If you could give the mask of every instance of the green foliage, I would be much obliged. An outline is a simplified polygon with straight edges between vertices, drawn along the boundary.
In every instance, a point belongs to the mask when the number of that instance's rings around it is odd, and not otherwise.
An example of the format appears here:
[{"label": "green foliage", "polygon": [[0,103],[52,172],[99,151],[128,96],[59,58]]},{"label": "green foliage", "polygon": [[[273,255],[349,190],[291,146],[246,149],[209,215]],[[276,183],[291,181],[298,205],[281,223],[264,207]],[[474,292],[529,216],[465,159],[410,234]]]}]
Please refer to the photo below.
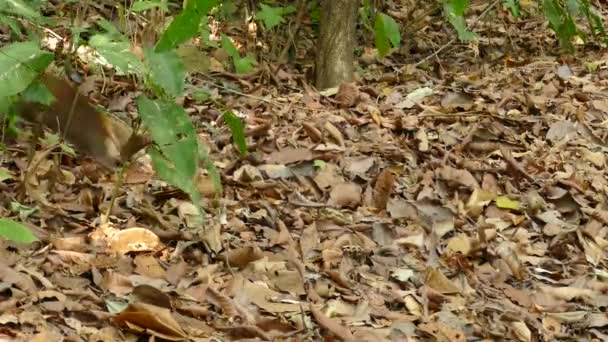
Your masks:
[{"label": "green foliage", "polygon": [[22,94],[23,100],[29,102],[40,103],[44,105],[48,105],[52,104],[55,98],[51,91],[39,81],[33,81],[26,89]]},{"label": "green foliage", "polygon": [[30,6],[26,1],[20,0],[4,0],[0,2],[0,13],[6,13],[10,15],[18,16],[26,19],[35,21],[40,20],[41,16],[40,12],[36,9]]},{"label": "green foliage", "polygon": [[31,243],[39,240],[31,231],[28,227],[18,222],[8,219],[4,218],[0,218],[0,238],[6,239],[12,241],[22,243]]},{"label": "green foliage", "polygon": [[556,34],[560,42],[561,46],[569,50],[573,50],[572,42],[572,38],[577,35],[577,29],[570,11],[557,0],[543,0],[543,7],[544,13],[548,20],[551,28]]},{"label": "green foliage", "polygon": [[399,28],[395,20],[391,17],[383,13],[379,13],[376,17],[375,24],[375,44],[380,56],[385,56],[390,50],[391,46],[397,49],[400,45],[401,39]]},{"label": "green foliage", "polygon": [[53,59],[53,55],[47,52],[42,51],[37,43],[29,41],[10,44],[0,49],[0,97],[7,97],[15,95],[26,89],[33,80],[37,77],[38,73],[46,68]]},{"label": "green foliage", "polygon": [[454,28],[457,32],[458,38],[462,41],[469,41],[474,40],[478,37],[476,34],[468,29],[465,21],[464,16],[468,2],[467,0],[444,0],[444,13],[447,17],[448,21]]},{"label": "green foliage", "polygon": [[168,9],[166,2],[166,1],[155,0],[155,1],[148,0],[148,1],[144,0],[134,1],[131,7],[132,12],[141,12],[155,8],[160,8],[165,11]]},{"label": "green foliage", "polygon": [[182,60],[177,54],[175,50],[171,50],[162,52],[156,52],[152,50],[145,50],[145,56],[152,81],[163,89],[165,93],[173,97],[177,97],[182,95],[184,87],[185,75],[185,69]]},{"label": "green foliage", "polygon": [[155,50],[157,52],[165,51],[176,48],[179,45],[194,37],[198,33],[200,24],[202,19],[212,8],[218,4],[219,0],[190,0],[180,15],[175,17],[156,45]]},{"label": "green foliage", "polygon": [[372,20],[375,16],[375,8],[372,0],[363,0],[361,6],[359,10],[359,16],[361,21],[361,25],[367,29],[368,31],[373,32],[374,30],[372,26]]},{"label": "green foliage", "polygon": [[592,33],[595,39],[599,40],[603,40],[604,44],[608,44],[608,35],[606,34],[606,30],[603,23],[602,16],[598,12],[589,2],[589,0],[579,0],[581,10],[583,14],[586,18],[590,27]]},{"label": "green foliage", "polygon": [[320,22],[320,17],[321,7],[318,0],[314,0],[312,1],[311,2],[311,10],[310,15],[311,21],[313,25],[318,25]]},{"label": "green foliage", "polygon": [[509,9],[514,17],[520,17],[521,13],[521,9],[520,7],[519,0],[504,0],[503,3],[503,7]]},{"label": "green foliage", "polygon": [[240,154],[244,156],[247,152],[247,147],[244,130],[244,126],[240,119],[231,111],[228,111],[223,114],[223,118],[225,122],[231,130],[234,143],[236,144],[239,150]]},{"label": "green foliage", "polygon": [[237,49],[231,41],[227,36],[223,35],[221,39],[222,47],[228,54],[232,59],[236,72],[240,74],[249,72],[253,70],[253,67],[256,63],[255,59],[250,56],[241,57]]},{"label": "green foliage", "polygon": [[296,8],[290,5],[285,7],[272,7],[261,3],[260,6],[260,11],[256,13],[255,18],[262,23],[267,30],[271,30],[275,27],[281,24],[284,20],[284,16],[289,14],[295,12]]},{"label": "green foliage", "polygon": [[184,109],[172,101],[152,100],[143,96],[137,100],[139,112],[144,123],[149,129],[155,145],[148,150],[155,169],[162,179],[179,188],[190,195],[194,203],[198,208],[200,196],[194,182],[197,171],[199,150],[196,133],[193,125]]},{"label": "green foliage", "polygon": [[90,38],[89,45],[105,59],[110,64],[115,67],[120,74],[133,74],[142,75],[144,70],[143,62],[131,51],[130,43],[126,41],[114,41],[110,35],[100,34],[96,34]]}]

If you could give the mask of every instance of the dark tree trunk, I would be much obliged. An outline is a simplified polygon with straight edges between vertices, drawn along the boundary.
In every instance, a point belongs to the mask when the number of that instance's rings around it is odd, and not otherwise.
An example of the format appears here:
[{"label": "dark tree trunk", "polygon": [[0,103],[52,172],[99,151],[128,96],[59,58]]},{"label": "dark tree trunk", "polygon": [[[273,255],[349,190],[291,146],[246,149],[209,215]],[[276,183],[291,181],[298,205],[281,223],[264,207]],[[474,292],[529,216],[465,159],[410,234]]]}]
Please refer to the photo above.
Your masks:
[{"label": "dark tree trunk", "polygon": [[316,86],[320,90],[337,86],[344,82],[352,81],[354,77],[354,53],[357,16],[360,0],[322,0],[321,6],[320,34],[318,40],[318,49],[316,63]]}]

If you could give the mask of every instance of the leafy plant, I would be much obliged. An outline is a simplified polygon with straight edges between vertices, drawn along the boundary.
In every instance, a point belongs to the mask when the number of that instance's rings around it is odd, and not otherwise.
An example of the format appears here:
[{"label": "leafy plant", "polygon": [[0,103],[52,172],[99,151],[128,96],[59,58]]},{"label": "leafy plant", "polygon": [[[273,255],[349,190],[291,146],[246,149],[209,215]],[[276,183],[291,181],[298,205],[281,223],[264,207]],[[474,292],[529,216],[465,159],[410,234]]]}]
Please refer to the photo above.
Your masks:
[{"label": "leafy plant", "polygon": [[468,41],[476,39],[477,35],[473,32],[468,29],[464,18],[464,14],[466,10],[468,4],[468,0],[444,0],[444,13],[448,21],[454,28],[457,31],[458,37],[461,41]]},{"label": "leafy plant", "polygon": [[235,69],[236,73],[247,73],[253,70],[253,67],[256,63],[254,58],[250,56],[241,57],[237,49],[231,41],[227,36],[223,35],[221,39],[222,47],[228,54],[232,59]]},{"label": "leafy plant", "polygon": [[289,14],[295,12],[295,7],[290,5],[285,7],[272,7],[264,4],[260,4],[260,11],[256,13],[255,18],[262,23],[267,30],[271,30],[282,23],[284,20],[284,16]]},{"label": "leafy plant", "polygon": [[247,147],[246,143],[243,123],[241,121],[232,111],[228,111],[223,114],[223,118],[226,123],[230,129],[232,133],[233,140],[237,146],[241,155],[245,155],[247,151]]},{"label": "leafy plant", "polygon": [[[141,96],[137,101],[143,123],[149,130],[155,144],[149,150],[154,167],[161,178],[187,193],[200,211],[200,197],[195,182],[199,160],[203,161],[218,188],[221,188],[217,171],[204,150],[199,147],[196,133],[193,125],[184,109],[175,103],[175,98],[183,95],[185,76],[185,70],[181,59],[176,52],[176,47],[199,34],[199,26],[210,9],[217,4],[218,0],[192,0],[170,24],[153,50],[145,50],[143,62],[131,52],[129,40],[109,22],[101,20],[97,23],[105,32],[94,34],[87,43],[109,64],[124,74],[135,74],[146,79],[146,84],[154,97]],[[52,62],[53,54],[42,51],[37,42],[29,41],[22,43],[14,43],[0,50],[0,98],[2,104],[7,99],[28,89],[24,96],[36,97],[37,102],[49,102],[32,81]],[[153,2],[138,1],[137,10],[143,10],[157,6]]]},{"label": "leafy plant", "polygon": [[399,29],[398,25],[395,20],[391,17],[383,13],[379,13],[376,17],[375,24],[375,44],[381,57],[385,56],[389,51],[391,47],[397,48],[400,46],[401,38]]},{"label": "leafy plant", "polygon": [[504,0],[503,3],[503,7],[509,9],[514,17],[520,17],[521,13],[521,8],[519,2],[519,0]]},{"label": "leafy plant", "polygon": [[39,240],[31,231],[28,227],[18,222],[8,219],[4,218],[0,218],[0,238],[6,239],[12,241],[22,243],[31,243]]}]

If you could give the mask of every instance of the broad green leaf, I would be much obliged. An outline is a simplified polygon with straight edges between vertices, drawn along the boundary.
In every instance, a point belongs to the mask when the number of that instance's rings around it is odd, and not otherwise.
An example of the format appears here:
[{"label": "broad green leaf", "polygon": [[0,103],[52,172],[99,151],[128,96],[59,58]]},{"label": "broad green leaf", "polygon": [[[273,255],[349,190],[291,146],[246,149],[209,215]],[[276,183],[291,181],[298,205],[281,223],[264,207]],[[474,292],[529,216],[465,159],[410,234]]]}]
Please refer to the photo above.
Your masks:
[{"label": "broad green leaf", "polygon": [[543,8],[545,15],[553,29],[556,30],[561,26],[561,15],[559,7],[555,4],[553,0],[544,0],[543,3]]},{"label": "broad green leaf", "polygon": [[446,2],[444,5],[444,11],[446,15],[448,20],[457,32],[459,40],[464,41],[468,41],[474,40],[478,37],[474,32],[470,31],[467,27],[466,22],[462,14],[459,15],[452,6],[451,1],[450,3]]},{"label": "broad green leaf", "polygon": [[166,93],[172,97],[178,97],[183,95],[185,75],[185,69],[181,59],[176,52],[173,50],[161,52],[155,52],[148,48],[145,52],[146,60],[152,81],[163,89]]},{"label": "broad green leaf", "polygon": [[115,24],[105,19],[101,18],[95,23],[100,27],[107,32],[101,36],[105,37],[103,38],[98,37],[94,39],[103,39],[108,41],[112,41],[129,42],[129,40],[126,36],[121,33],[119,29],[115,25]]},{"label": "broad green leaf", "polygon": [[5,25],[9,27],[10,29],[10,33],[17,36],[21,33],[22,28],[19,22],[16,18],[8,17],[1,15],[0,16],[0,25]]},{"label": "broad green leaf", "polygon": [[239,58],[235,58],[234,61],[235,71],[239,74],[244,74],[253,71],[256,62],[254,58],[250,56],[245,56],[247,57]]},{"label": "broad green leaf", "polygon": [[12,241],[22,243],[31,243],[39,240],[31,231],[28,227],[18,222],[8,219],[4,218],[0,218],[0,238],[6,239]]},{"label": "broad green leaf", "polygon": [[28,4],[24,1],[20,0],[2,0],[0,3],[0,11],[2,11],[22,17],[30,19],[37,19],[41,17],[40,12],[33,8]]},{"label": "broad green leaf", "polygon": [[468,4],[468,0],[450,0],[450,4],[456,16],[463,16]]},{"label": "broad green leaf", "polygon": [[295,11],[295,7],[291,6],[283,7],[272,7],[264,4],[260,4],[260,11],[256,12],[255,18],[263,23],[264,27],[268,30],[270,30],[282,23],[284,20],[283,16],[287,14],[291,13]]},{"label": "broad green leaf", "polygon": [[217,0],[189,0],[186,7],[171,23],[159,40],[155,48],[156,53],[169,50],[176,48],[179,44],[183,43],[192,38],[198,33],[200,24],[203,16],[206,16],[210,9],[217,5],[219,1]]},{"label": "broad green leaf", "polygon": [[144,64],[131,50],[130,42],[119,42],[111,41],[107,35],[94,35],[89,41],[89,45],[95,49],[106,61],[117,69],[122,74],[132,74],[142,75],[144,71]]},{"label": "broad green leaf", "polygon": [[208,73],[210,65],[210,60],[208,54],[200,49],[199,47],[192,45],[183,44],[177,49],[177,53],[181,59],[187,72],[192,73]]},{"label": "broad green leaf", "polygon": [[43,51],[39,48],[38,44],[32,41],[14,43],[6,46],[0,49],[0,96],[5,97],[15,95],[25,90],[36,77],[42,71],[49,65],[53,58],[52,54]]},{"label": "broad green leaf", "polygon": [[[137,101],[140,114],[145,125],[149,128],[152,138],[156,145],[149,150],[155,169],[161,178],[191,195],[193,199],[199,195],[194,182],[198,164],[198,142],[193,125],[184,109],[173,102],[156,100],[152,100],[142,96]],[[199,202],[194,202],[197,207]]]},{"label": "broad green leaf", "polygon": [[40,103],[46,105],[51,105],[55,101],[55,97],[52,93],[45,85],[38,81],[33,81],[30,85],[22,94],[23,101],[29,102]]},{"label": "broad green leaf", "polygon": [[246,155],[247,151],[247,146],[245,137],[244,126],[240,119],[231,111],[228,111],[223,114],[223,118],[226,123],[230,129],[232,133],[233,141],[237,146],[241,155]]},{"label": "broad green leaf", "polygon": [[227,36],[223,35],[221,37],[221,41],[222,47],[230,57],[234,58],[232,59],[240,58],[240,55],[237,49],[232,42]]},{"label": "broad green leaf", "polygon": [[145,1],[141,0],[143,1],[135,1],[130,9],[135,12],[140,12],[155,8],[157,7],[163,9],[161,10],[167,11],[168,9],[167,4],[163,1],[155,0],[157,1]]},{"label": "broad green leaf", "polygon": [[398,25],[393,18],[383,13],[379,13],[376,17],[375,24],[375,44],[380,56],[385,56],[390,50],[391,46],[397,48],[400,46],[401,38]]}]

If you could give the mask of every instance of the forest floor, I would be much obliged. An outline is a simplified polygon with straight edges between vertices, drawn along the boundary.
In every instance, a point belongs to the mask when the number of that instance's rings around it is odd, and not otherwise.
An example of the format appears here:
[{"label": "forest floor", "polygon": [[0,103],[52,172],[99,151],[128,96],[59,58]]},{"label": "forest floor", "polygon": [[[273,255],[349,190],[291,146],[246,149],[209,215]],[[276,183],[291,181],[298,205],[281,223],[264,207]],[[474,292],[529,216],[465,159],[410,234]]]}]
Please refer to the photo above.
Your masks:
[{"label": "forest floor", "polygon": [[[2,217],[11,216],[31,225],[42,242],[26,246],[0,240],[0,340],[47,341],[134,341],[136,336],[199,341],[245,340],[280,341],[495,341],[608,340],[608,178],[606,174],[608,143],[608,51],[588,48],[568,58],[558,57],[556,41],[541,19],[503,25],[482,21],[475,30],[481,35],[477,44],[452,44],[435,56],[431,54],[450,40],[445,31],[427,27],[408,42],[412,56],[394,55],[380,61],[366,47],[358,60],[359,82],[322,95],[308,86],[305,75],[288,66],[271,65],[243,78],[217,70],[211,77],[193,79],[193,84],[211,89],[213,100],[245,118],[249,155],[241,159],[230,141],[230,132],[219,120],[222,110],[215,105],[184,100],[222,177],[223,193],[216,197],[209,177],[203,171],[198,181],[207,215],[203,228],[196,224],[194,208],[185,196],[154,177],[148,156],[141,157],[129,167],[108,223],[101,218],[113,190],[115,175],[99,173],[94,164],[82,158],[63,165],[61,181],[53,181],[53,159],[41,161],[34,175],[37,188],[21,201],[17,200],[26,166],[24,152],[12,152],[2,166],[14,175],[2,181]],[[132,109],[132,93],[120,96],[104,93],[101,100],[116,110]]]}]

